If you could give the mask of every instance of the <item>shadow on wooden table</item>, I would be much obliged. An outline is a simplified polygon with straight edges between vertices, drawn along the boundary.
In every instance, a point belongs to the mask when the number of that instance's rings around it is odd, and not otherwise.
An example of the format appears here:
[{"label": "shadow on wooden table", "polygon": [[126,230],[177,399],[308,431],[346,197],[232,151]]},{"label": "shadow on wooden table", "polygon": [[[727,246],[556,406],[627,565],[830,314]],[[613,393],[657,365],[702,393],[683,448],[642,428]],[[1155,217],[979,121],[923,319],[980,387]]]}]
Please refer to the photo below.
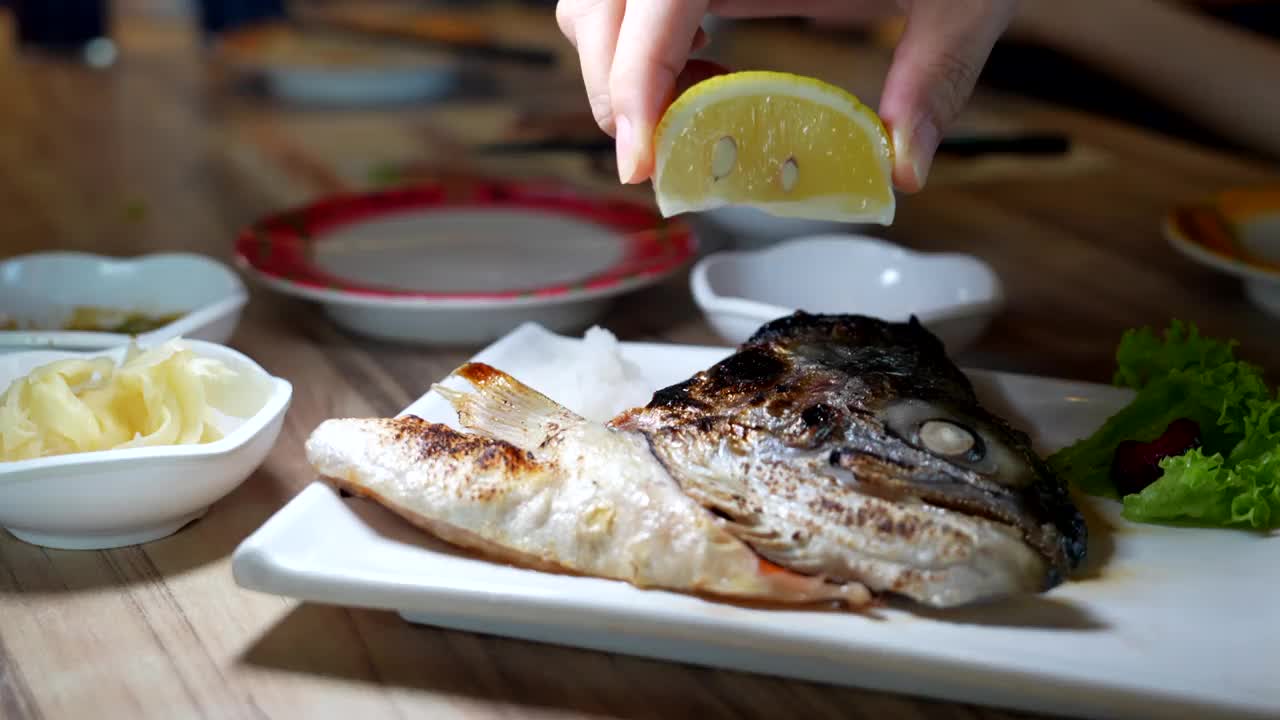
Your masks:
[{"label": "shadow on wooden table", "polygon": [[396,613],[302,604],[263,635],[239,659],[253,667],[351,683],[365,683],[395,692],[428,693],[463,710],[472,705],[578,713],[628,719],[694,717],[718,718],[843,717],[854,707],[860,717],[925,717],[951,719],[1044,717],[932,701],[906,696],[686,665],[406,624]]}]

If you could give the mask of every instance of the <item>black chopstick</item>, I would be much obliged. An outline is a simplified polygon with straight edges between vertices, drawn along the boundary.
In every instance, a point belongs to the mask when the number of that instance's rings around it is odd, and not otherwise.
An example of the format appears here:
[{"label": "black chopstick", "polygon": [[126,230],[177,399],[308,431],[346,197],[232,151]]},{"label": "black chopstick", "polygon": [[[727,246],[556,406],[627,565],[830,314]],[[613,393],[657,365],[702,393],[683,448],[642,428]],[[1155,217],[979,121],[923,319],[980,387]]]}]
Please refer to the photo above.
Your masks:
[{"label": "black chopstick", "polygon": [[1029,133],[1012,135],[981,135],[957,136],[944,139],[939,148],[938,153],[962,157],[975,157],[994,154],[1015,155],[1062,155],[1068,153],[1071,148],[1070,138],[1064,135],[1055,133]]},{"label": "black chopstick", "polygon": [[487,155],[545,153],[551,152],[584,153],[592,154],[613,152],[615,147],[613,139],[608,137],[600,139],[591,139],[581,140],[566,138],[553,138],[530,141],[518,141],[483,144],[474,148],[477,153]]}]

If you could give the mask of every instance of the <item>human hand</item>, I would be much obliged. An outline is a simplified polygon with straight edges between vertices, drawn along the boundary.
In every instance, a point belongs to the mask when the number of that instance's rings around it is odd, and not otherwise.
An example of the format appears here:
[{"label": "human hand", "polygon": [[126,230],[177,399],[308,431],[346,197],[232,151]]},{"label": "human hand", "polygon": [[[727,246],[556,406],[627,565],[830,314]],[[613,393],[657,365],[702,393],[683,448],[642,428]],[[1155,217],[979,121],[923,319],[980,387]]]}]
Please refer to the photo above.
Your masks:
[{"label": "human hand", "polygon": [[878,111],[892,135],[896,156],[893,178],[897,188],[910,193],[922,189],[943,133],[964,107],[995,42],[1006,29],[1016,9],[1018,0],[796,0],[786,3],[753,0],[559,0],[556,17],[563,32],[578,51],[589,102],[599,127],[615,138],[620,179],[626,183],[643,182],[653,171],[652,137],[657,122],[686,77],[686,59],[707,41],[699,25],[707,12],[728,17],[805,16],[816,18],[863,19],[905,13],[908,21],[893,58]]}]

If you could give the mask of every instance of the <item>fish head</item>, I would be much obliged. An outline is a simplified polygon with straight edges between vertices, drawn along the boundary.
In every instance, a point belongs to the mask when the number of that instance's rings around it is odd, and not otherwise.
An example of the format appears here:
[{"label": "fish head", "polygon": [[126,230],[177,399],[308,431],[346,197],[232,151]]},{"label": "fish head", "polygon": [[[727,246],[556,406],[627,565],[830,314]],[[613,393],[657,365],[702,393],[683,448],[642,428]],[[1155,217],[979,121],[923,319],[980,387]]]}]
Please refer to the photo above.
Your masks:
[{"label": "fish head", "polygon": [[790,333],[791,343],[768,342],[767,327],[752,348],[771,353],[779,365],[802,371],[808,382],[783,389],[791,392],[795,420],[781,434],[794,446],[805,446],[827,453],[829,464],[861,492],[899,499],[914,498],[939,507],[1004,523],[1021,531],[1027,543],[1042,553],[1050,567],[1050,586],[1082,562],[1086,552],[1087,530],[1065,487],[1034,448],[1028,435],[982,406],[968,377],[947,358],[942,342],[913,318],[905,323],[832,321],[813,317],[798,319],[814,329]]},{"label": "fish head", "polygon": [[685,382],[657,392],[649,406],[615,419],[615,427],[645,431],[659,439],[673,428],[698,428],[732,439],[731,427],[772,437],[773,450],[758,449],[773,461],[793,465],[795,477],[818,473],[812,482],[821,484],[834,474],[848,490],[906,504],[923,504],[1008,525],[1046,560],[1046,587],[1057,584],[1085,558],[1086,526],[1063,485],[1033,448],[1028,436],[982,406],[968,377],[950,361],[940,340],[916,321],[892,322],[858,316],[816,316],[799,313],[765,325],[732,356]]}]

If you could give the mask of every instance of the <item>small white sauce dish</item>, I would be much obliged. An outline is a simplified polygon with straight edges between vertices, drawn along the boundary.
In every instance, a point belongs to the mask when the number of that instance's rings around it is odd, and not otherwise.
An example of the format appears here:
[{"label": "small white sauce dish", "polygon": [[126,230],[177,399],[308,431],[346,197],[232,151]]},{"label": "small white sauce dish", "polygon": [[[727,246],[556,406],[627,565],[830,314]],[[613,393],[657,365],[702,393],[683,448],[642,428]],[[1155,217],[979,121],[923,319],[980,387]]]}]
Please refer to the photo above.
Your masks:
[{"label": "small white sauce dish", "polygon": [[872,226],[865,224],[854,224],[776,216],[748,206],[731,204],[697,213],[691,221],[713,234],[724,236],[728,246],[735,249],[748,250],[760,249],[791,238],[860,232]]},{"label": "small white sauce dish", "polygon": [[906,321],[913,315],[946,343],[949,352],[961,352],[977,340],[1003,305],[1003,285],[991,267],[976,257],[961,254],[916,252],[866,235],[832,234],[792,239],[762,250],[713,253],[699,262],[692,271],[691,286],[694,299],[718,334],[735,345],[746,341],[761,325],[799,310],[817,314],[859,313],[892,321]]},{"label": "small white sauce dish", "polygon": [[0,326],[15,322],[19,329],[0,329],[0,354],[24,350],[45,349],[96,351],[128,344],[129,336],[121,333],[43,329],[61,327],[77,307],[154,315],[183,314],[179,318],[138,338],[143,344],[178,337],[224,344],[232,336],[248,299],[248,292],[235,270],[207,256],[189,253],[159,253],[124,259],[79,252],[49,252],[24,255],[0,262]]},{"label": "small white sauce dish", "polygon": [[[223,438],[207,444],[135,448],[71,454],[0,463],[0,525],[25,542],[49,548],[78,550],[101,549],[141,544],[169,536],[204,514],[210,506],[240,485],[263,461],[277,440],[293,392],[290,382],[273,376],[243,354],[224,346],[195,340],[183,341],[198,356],[219,360],[248,379],[262,404],[249,418],[226,418]],[[128,347],[93,353],[38,351],[0,356],[0,391],[35,368],[63,359],[108,356],[120,364]]]}]

